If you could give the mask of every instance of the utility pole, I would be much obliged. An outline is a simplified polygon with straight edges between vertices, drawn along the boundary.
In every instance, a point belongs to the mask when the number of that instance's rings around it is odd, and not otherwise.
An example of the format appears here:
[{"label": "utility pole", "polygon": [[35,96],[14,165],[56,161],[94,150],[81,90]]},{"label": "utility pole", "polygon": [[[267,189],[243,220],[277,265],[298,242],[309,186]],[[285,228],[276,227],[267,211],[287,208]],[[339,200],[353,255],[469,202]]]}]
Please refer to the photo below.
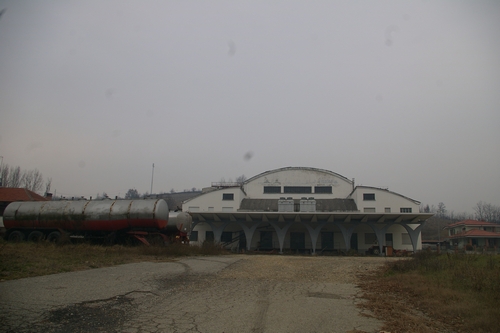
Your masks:
[{"label": "utility pole", "polygon": [[3,156],[0,156],[0,187],[3,187],[3,181],[2,177],[3,173],[3,167],[2,169],[3,163]]},{"label": "utility pole", "polygon": [[153,186],[154,170],[154,162],[152,165],[152,173],[151,186],[150,195],[152,195]]}]

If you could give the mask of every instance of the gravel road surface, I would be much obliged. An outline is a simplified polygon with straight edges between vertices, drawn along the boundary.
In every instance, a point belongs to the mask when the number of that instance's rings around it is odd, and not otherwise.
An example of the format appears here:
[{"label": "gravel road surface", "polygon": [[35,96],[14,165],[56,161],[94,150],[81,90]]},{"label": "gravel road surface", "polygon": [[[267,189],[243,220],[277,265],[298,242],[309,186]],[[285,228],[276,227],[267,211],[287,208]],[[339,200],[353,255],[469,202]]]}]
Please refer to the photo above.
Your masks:
[{"label": "gravel road surface", "polygon": [[0,331],[5,332],[151,332],[216,332],[220,333],[241,332],[379,332],[382,323],[355,307],[358,301],[357,274],[377,267],[389,259],[380,257],[328,257],[261,255],[231,255],[227,256],[186,258],[175,262],[152,263],[148,262],[2,282],[0,284]]}]

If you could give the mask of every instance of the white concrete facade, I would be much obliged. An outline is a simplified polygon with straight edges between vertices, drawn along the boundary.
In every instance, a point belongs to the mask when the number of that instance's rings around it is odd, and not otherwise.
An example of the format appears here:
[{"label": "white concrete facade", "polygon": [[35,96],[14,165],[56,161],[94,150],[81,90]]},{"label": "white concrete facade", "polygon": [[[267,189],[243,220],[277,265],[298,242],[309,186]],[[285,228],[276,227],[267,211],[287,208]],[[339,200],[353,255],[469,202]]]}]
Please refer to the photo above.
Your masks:
[{"label": "white concrete facade", "polygon": [[396,193],[390,191],[386,189],[364,186],[357,186],[353,192],[348,196],[355,201],[359,211],[362,212],[391,213],[419,213],[420,202],[408,198]]},{"label": "white concrete facade", "polygon": [[265,172],[249,179],[237,186],[224,187],[224,185],[207,189],[200,195],[185,201],[182,208],[193,216],[192,244],[200,244],[207,240],[221,243],[236,250],[272,250],[314,253],[318,251],[344,252],[352,250],[362,253],[375,248],[381,253],[387,245],[395,250],[414,251],[421,249],[421,241],[420,230],[424,221],[433,214],[419,214],[419,202],[386,189],[364,186],[354,186],[354,182],[336,173],[322,169],[299,167],[288,167]]}]

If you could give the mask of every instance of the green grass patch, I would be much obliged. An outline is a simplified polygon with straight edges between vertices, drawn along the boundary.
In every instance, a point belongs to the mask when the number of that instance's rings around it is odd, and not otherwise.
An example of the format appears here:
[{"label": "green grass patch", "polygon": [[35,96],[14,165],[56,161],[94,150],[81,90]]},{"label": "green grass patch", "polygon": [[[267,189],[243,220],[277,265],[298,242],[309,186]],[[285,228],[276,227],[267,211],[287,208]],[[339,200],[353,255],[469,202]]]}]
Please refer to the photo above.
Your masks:
[{"label": "green grass patch", "polygon": [[57,245],[53,243],[43,242],[33,243],[29,242],[11,243],[0,240],[0,281],[58,273],[89,269],[143,261],[172,261],[183,256],[194,256],[227,254],[228,252],[213,244],[207,243],[200,247],[181,244],[177,244],[150,246],[141,245],[135,246],[125,246],[121,245],[105,246],[85,243]]}]

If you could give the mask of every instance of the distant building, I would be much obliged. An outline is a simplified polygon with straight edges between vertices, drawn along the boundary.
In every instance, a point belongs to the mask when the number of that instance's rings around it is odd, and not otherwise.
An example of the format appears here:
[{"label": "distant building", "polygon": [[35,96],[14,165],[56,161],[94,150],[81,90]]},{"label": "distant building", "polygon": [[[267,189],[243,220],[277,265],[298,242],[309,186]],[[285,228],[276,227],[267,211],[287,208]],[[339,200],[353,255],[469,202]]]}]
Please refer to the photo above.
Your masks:
[{"label": "distant building", "polygon": [[44,201],[48,200],[48,199],[37,194],[29,190],[22,188],[14,188],[0,187],[0,228],[4,228],[3,219],[3,213],[8,204],[15,201]]},{"label": "distant building", "polygon": [[444,228],[448,230],[449,240],[448,238],[449,245],[453,247],[464,248],[467,246],[476,247],[490,247],[488,248],[496,247],[498,248],[500,244],[500,225],[496,223],[473,220],[466,220],[450,224]]},{"label": "distant building", "polygon": [[346,251],[353,250],[362,253],[371,249],[374,253],[381,253],[386,245],[398,250],[415,251],[421,249],[421,229],[423,222],[434,214],[419,213],[420,202],[382,188],[363,186],[355,186],[354,181],[327,170],[303,167],[288,167],[264,172],[241,183],[214,183],[200,194],[183,202],[182,209],[193,216],[193,231],[190,238],[195,245],[207,241],[213,241],[238,250],[286,251],[301,252]]}]

